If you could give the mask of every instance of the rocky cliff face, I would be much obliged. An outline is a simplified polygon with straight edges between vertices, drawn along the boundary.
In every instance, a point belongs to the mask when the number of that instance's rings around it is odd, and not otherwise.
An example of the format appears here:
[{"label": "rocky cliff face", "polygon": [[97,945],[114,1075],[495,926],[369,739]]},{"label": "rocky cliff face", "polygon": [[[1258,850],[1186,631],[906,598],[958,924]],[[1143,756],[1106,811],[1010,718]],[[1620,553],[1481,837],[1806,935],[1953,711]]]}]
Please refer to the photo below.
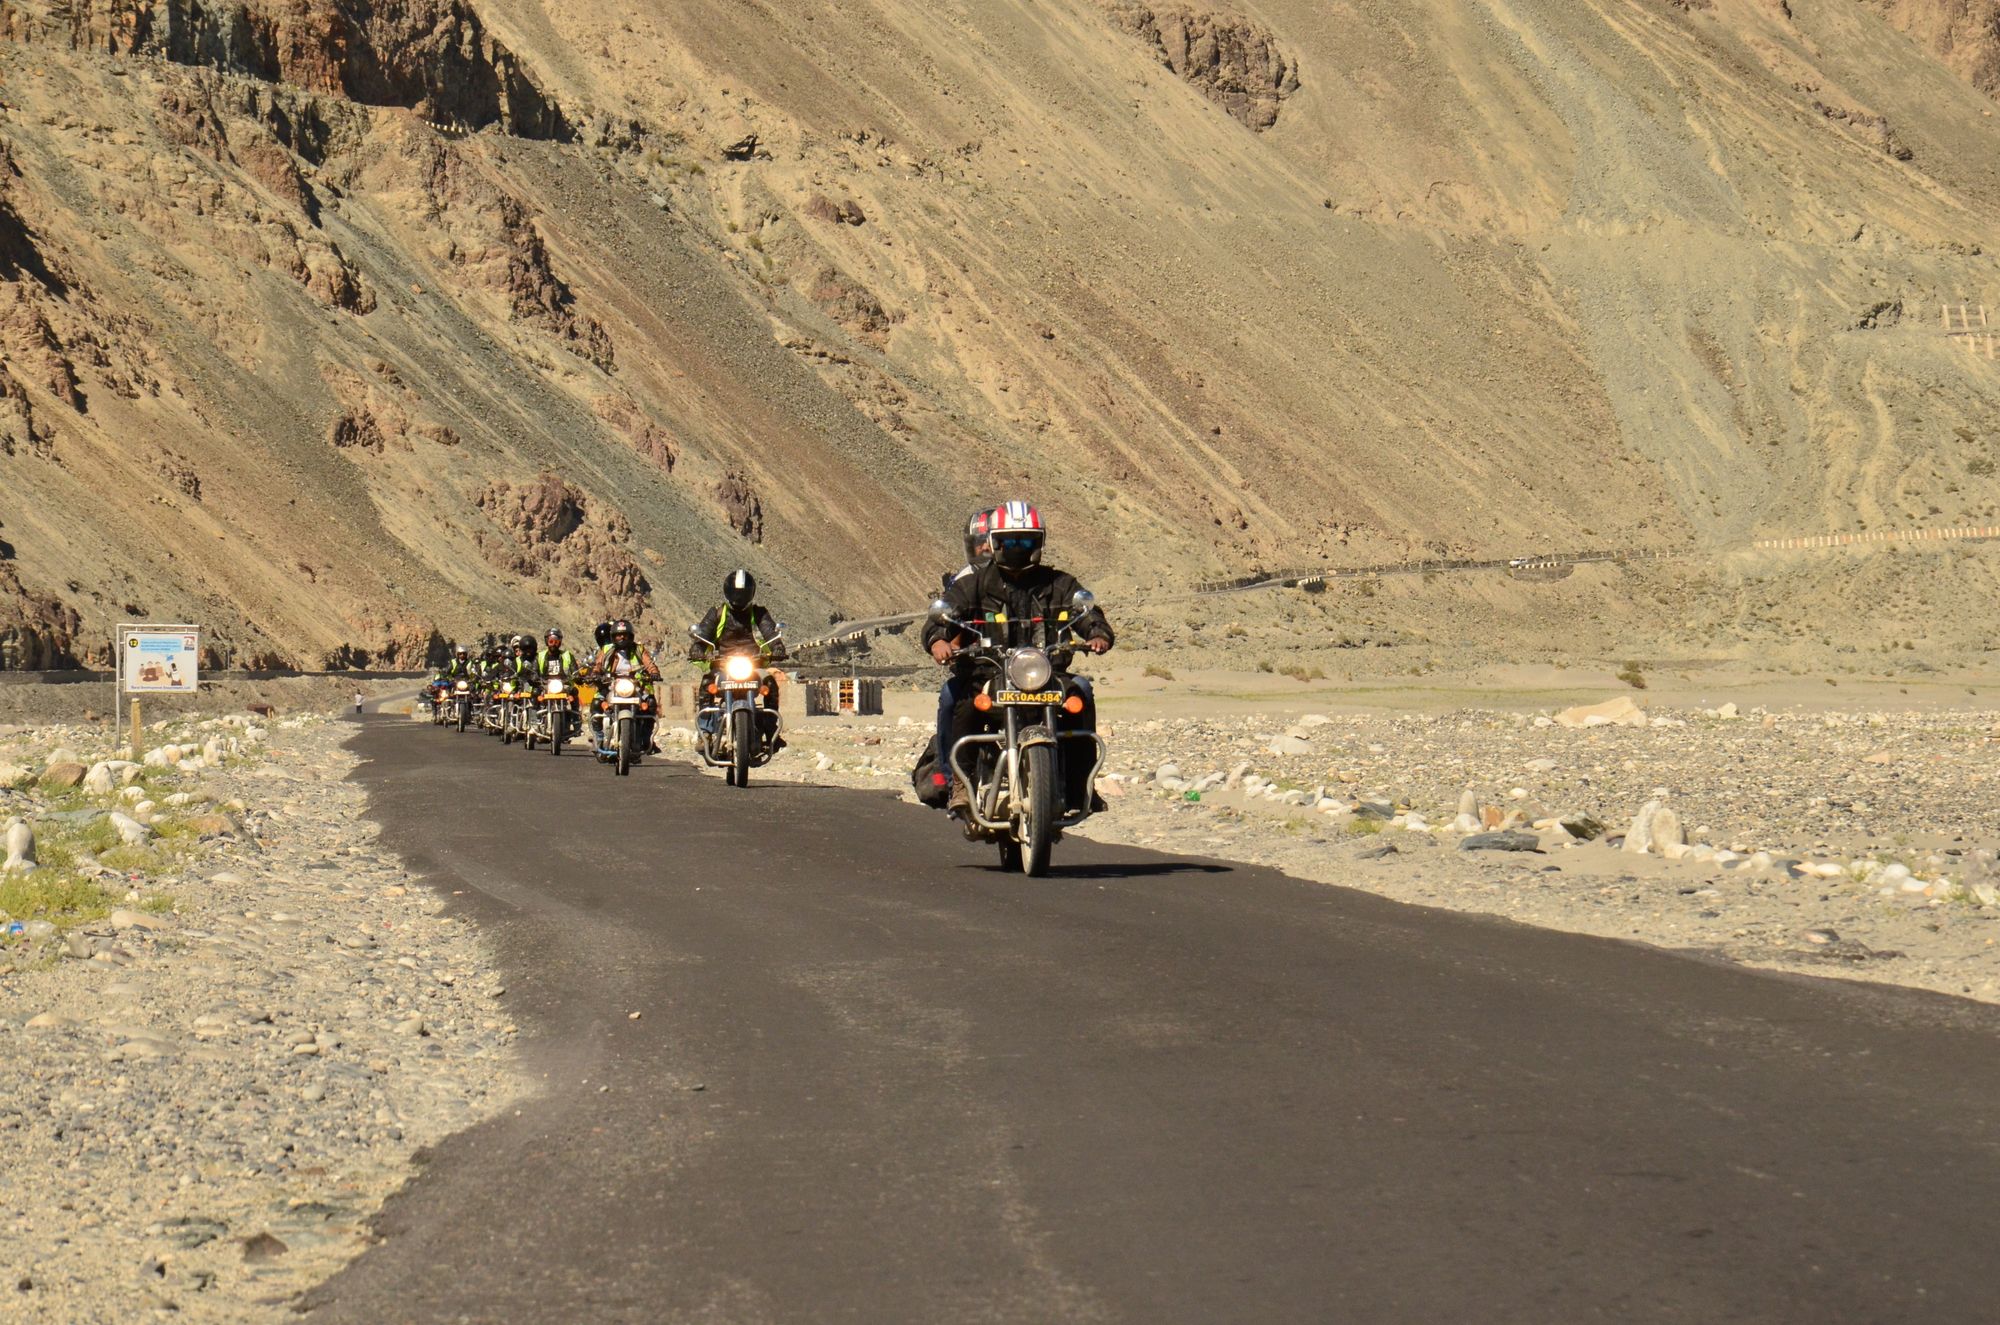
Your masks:
[{"label": "rocky cliff face", "polygon": [[[625,613],[673,634],[734,564],[749,565],[780,609],[807,624],[921,601],[973,503],[1026,493],[1048,509],[1061,559],[1122,592],[1263,565],[1579,547],[1728,548],[1753,535],[1983,520],[1996,514],[1994,368],[1938,326],[1941,304],[2000,307],[1989,256],[2000,243],[1992,0],[1445,3],[1200,5],[1071,0],[1031,7],[628,5],[487,0],[0,0],[0,635],[16,660],[92,659],[118,619],[199,619],[222,661],[408,661],[440,639]],[[1753,637],[1767,629],[1713,580],[1674,609]],[[1595,628],[1672,630],[1611,603]],[[1451,631],[1456,606],[1408,605],[1423,631]]]}]

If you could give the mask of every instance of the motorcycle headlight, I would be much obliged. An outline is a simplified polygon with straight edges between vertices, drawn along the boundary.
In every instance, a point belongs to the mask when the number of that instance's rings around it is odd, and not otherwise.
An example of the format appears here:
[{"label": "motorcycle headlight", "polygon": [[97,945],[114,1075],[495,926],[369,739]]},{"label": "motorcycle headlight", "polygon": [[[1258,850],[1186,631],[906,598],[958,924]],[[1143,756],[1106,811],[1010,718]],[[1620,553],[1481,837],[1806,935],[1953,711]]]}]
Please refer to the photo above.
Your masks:
[{"label": "motorcycle headlight", "polygon": [[754,670],[754,664],[750,658],[740,655],[728,657],[724,665],[725,676],[731,681],[745,681],[752,677]]},{"label": "motorcycle headlight", "polygon": [[469,688],[468,682],[464,681],[457,681],[455,689],[459,692],[466,692]]},{"label": "motorcycle headlight", "polygon": [[615,680],[613,687],[613,693],[619,697],[631,697],[636,693],[637,689],[636,683],[631,679],[622,677]]},{"label": "motorcycle headlight", "polygon": [[1053,675],[1053,666],[1047,654],[1039,649],[1021,649],[1010,655],[1006,668],[1008,684],[1019,691],[1037,692],[1043,690],[1049,683]]},{"label": "motorcycle headlight", "polygon": [[547,685],[547,693],[552,696],[561,696],[565,691],[564,682],[558,678],[551,678]]}]

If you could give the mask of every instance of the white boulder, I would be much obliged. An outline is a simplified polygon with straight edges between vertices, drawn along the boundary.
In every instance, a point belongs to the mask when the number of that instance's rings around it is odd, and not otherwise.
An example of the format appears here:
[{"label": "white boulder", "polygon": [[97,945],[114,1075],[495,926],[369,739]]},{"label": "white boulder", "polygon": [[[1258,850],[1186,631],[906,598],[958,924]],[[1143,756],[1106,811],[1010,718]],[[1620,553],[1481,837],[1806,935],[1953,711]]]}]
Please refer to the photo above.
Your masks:
[{"label": "white boulder", "polygon": [[125,845],[143,845],[152,835],[151,829],[134,818],[113,810],[108,817],[110,822]]},{"label": "white boulder", "polygon": [[1555,715],[1554,722],[1566,728],[1583,728],[1610,725],[1633,727],[1646,727],[1648,720],[1642,708],[1629,696],[1622,695],[1595,705],[1573,707]]},{"label": "white boulder", "polygon": [[0,865],[0,871],[9,872],[15,871],[26,872],[36,869],[35,838],[32,827],[18,818],[11,821],[6,828],[4,842],[6,853],[4,865]]}]

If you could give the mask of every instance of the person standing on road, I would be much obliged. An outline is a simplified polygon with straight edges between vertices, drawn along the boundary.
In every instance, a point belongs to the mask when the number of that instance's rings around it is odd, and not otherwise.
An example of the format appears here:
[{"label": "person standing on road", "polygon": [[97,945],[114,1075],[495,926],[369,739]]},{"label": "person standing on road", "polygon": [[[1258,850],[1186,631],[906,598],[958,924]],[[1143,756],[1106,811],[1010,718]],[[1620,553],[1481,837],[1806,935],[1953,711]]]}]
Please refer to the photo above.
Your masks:
[{"label": "person standing on road", "polygon": [[357,716],[362,713],[364,698],[363,694],[358,691],[353,694],[354,709]]}]

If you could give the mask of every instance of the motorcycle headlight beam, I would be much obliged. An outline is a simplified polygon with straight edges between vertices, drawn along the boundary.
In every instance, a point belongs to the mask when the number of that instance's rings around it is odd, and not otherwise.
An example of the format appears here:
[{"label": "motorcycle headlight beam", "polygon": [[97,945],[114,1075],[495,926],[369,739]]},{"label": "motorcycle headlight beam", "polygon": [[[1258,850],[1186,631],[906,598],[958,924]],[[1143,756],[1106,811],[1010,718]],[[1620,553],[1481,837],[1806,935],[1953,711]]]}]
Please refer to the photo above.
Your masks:
[{"label": "motorcycle headlight beam", "polygon": [[751,679],[754,672],[754,664],[747,656],[736,655],[728,658],[724,665],[725,676],[731,681],[743,681]]},{"label": "motorcycle headlight beam", "polygon": [[636,682],[629,678],[618,678],[613,684],[613,694],[621,698],[633,696],[637,690]]}]

